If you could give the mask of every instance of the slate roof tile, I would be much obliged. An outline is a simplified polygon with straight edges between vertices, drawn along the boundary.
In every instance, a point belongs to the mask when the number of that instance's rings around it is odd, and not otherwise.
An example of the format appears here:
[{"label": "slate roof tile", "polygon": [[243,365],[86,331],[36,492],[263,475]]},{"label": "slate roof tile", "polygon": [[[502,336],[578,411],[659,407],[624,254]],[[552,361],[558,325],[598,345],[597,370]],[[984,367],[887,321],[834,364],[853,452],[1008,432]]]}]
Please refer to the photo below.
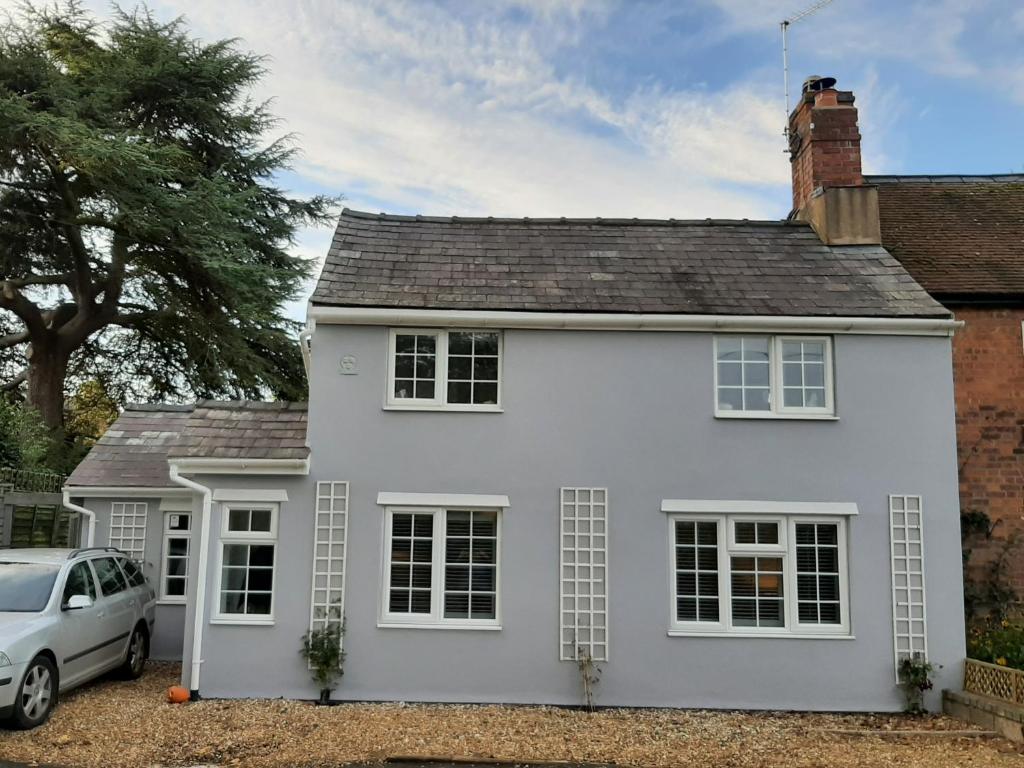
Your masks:
[{"label": "slate roof tile", "polygon": [[305,403],[284,403],[201,401],[193,405],[173,405],[163,404],[129,405],[94,446],[68,479],[68,486],[113,487],[123,486],[161,488],[170,486],[168,459],[174,457],[279,459],[306,458],[309,454],[306,439],[307,409]]},{"label": "slate roof tile", "polygon": [[312,300],[313,304],[356,307],[529,311],[909,317],[946,317],[949,313],[933,300],[884,248],[867,246],[826,247],[805,223],[769,221],[609,219],[511,219],[380,215],[344,210]]}]

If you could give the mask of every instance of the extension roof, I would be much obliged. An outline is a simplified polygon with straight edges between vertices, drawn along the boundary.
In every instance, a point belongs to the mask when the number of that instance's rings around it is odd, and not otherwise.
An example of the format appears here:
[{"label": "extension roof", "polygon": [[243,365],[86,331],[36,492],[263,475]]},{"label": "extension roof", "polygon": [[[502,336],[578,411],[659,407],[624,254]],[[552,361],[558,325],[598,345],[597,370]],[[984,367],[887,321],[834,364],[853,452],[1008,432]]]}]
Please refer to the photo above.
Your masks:
[{"label": "extension roof", "polygon": [[228,402],[204,400],[192,405],[150,404],[130,404],[93,447],[67,480],[66,485],[77,487],[113,487],[164,488],[170,486],[168,458],[179,457],[270,459],[304,458],[310,454],[306,444],[306,403],[269,403],[245,401]]},{"label": "extension roof", "polygon": [[940,299],[1024,299],[1024,174],[988,176],[867,176],[865,181],[878,187],[882,243],[931,294]]},{"label": "extension roof", "polygon": [[876,246],[826,247],[806,223],[788,221],[600,219],[513,219],[407,216],[365,213],[346,209],[342,214],[319,281],[311,300],[314,305],[392,308],[571,312],[893,317],[946,317],[949,313],[934,301],[884,248]]}]

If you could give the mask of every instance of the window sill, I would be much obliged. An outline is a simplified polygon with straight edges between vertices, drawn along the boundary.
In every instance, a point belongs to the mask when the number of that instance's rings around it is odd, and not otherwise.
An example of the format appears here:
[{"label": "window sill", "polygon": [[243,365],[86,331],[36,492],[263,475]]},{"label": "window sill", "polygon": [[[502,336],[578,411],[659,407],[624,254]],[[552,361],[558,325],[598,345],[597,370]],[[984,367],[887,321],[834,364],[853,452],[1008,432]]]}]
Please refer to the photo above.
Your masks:
[{"label": "window sill", "polygon": [[799,414],[795,413],[744,412],[716,411],[714,415],[715,419],[766,420],[792,420],[815,421],[839,421],[839,416],[834,414],[818,413]]},{"label": "window sill", "polygon": [[209,620],[209,624],[216,625],[249,626],[273,626],[275,623],[273,617],[262,618],[258,619],[249,619],[229,617],[214,617]]},{"label": "window sill", "polygon": [[435,412],[472,413],[503,413],[504,409],[500,406],[494,405],[481,406],[463,405],[434,405],[412,404],[406,405],[389,403],[383,406],[383,410],[388,411],[412,411]]},{"label": "window sill", "polygon": [[389,621],[378,621],[377,627],[383,629],[413,629],[475,631],[500,631],[503,627],[499,624],[459,624],[437,623],[421,623]]},{"label": "window sill", "polygon": [[187,604],[186,600],[178,599],[164,599],[162,598],[157,600],[155,604],[158,606],[179,606],[183,607]]},{"label": "window sill", "polygon": [[838,633],[822,633],[792,632],[788,633],[719,631],[706,631],[678,630],[670,629],[666,634],[670,637],[726,638],[761,639],[785,639],[808,640],[856,640],[855,636],[851,634]]}]

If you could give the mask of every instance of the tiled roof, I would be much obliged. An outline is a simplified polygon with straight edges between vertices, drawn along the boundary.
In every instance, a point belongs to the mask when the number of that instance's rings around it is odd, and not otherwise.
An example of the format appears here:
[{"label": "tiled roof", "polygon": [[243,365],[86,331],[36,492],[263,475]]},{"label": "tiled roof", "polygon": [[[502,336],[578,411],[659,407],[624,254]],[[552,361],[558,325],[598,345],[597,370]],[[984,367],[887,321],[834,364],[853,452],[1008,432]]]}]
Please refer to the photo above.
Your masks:
[{"label": "tiled roof", "polygon": [[239,401],[235,402],[201,401],[192,412],[184,431],[185,438],[170,449],[169,456],[180,457],[271,459],[293,459],[306,457],[310,454],[306,443],[307,403]]},{"label": "tiled roof", "polygon": [[806,223],[771,221],[596,219],[529,219],[451,218],[367,214],[344,210],[312,300],[313,304],[360,307],[589,312],[896,317],[942,317],[947,315],[882,247],[864,246],[828,247]]},{"label": "tiled roof", "polygon": [[927,290],[939,298],[960,296],[1017,297],[1024,295],[1024,173],[998,176],[868,176],[865,182],[877,185],[883,244]]},{"label": "tiled roof", "polygon": [[306,403],[282,403],[201,401],[194,405],[129,405],[94,446],[68,479],[67,486],[110,487],[167,487],[171,485],[168,470],[168,458],[181,457],[268,459],[305,458],[310,453],[306,445]]},{"label": "tiled roof", "polygon": [[194,406],[158,404],[154,405],[129,405],[92,448],[86,457],[74,470],[66,482],[68,486],[166,487],[170,485],[167,460],[169,449],[178,442]]}]

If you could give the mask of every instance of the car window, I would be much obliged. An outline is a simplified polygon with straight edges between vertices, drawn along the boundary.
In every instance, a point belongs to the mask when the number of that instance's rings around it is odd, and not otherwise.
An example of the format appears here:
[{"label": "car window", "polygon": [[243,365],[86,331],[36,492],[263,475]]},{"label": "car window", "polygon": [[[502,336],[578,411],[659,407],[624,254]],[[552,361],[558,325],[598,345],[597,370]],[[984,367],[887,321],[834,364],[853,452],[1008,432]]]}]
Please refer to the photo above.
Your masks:
[{"label": "car window", "polygon": [[0,612],[41,612],[48,602],[60,568],[52,565],[16,562],[1,562],[0,567]]},{"label": "car window", "polygon": [[120,569],[114,559],[110,557],[96,558],[92,562],[95,569],[100,586],[101,592],[105,595],[112,595],[127,589],[127,583]]},{"label": "car window", "polygon": [[87,562],[79,562],[69,570],[62,598],[62,605],[67,604],[71,597],[75,595],[86,595],[95,601],[97,596],[95,585],[90,568]]},{"label": "car window", "polygon": [[145,583],[145,578],[141,569],[136,562],[126,558],[118,558],[117,562],[120,564],[130,586],[134,587],[143,586]]}]

